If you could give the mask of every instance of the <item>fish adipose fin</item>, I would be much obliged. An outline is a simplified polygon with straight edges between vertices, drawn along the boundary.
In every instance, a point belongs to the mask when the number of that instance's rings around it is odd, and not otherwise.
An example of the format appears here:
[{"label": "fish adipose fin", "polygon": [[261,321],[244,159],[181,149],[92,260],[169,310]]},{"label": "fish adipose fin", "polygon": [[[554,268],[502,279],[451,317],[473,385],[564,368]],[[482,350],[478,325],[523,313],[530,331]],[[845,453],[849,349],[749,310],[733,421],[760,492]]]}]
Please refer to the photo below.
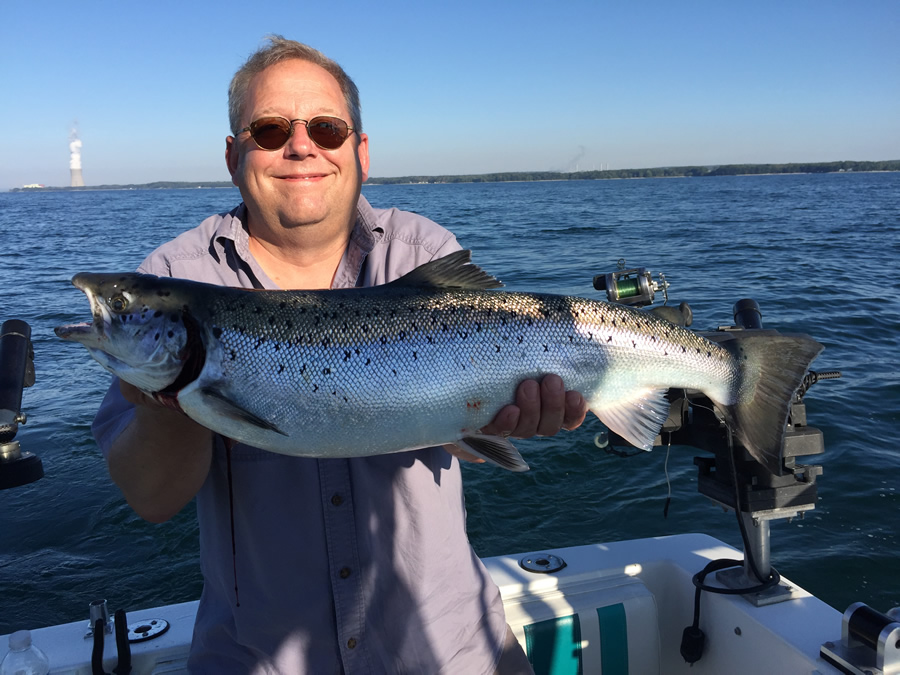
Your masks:
[{"label": "fish adipose fin", "polygon": [[811,363],[825,349],[822,345],[808,336],[768,335],[750,335],[721,344],[739,360],[741,375],[730,406],[717,403],[731,429],[754,458],[776,475],[782,475],[784,435],[792,401]]},{"label": "fish adipose fin", "polygon": [[529,467],[513,444],[506,438],[496,436],[476,434],[478,435],[469,435],[456,441],[456,444],[465,450],[485,460],[508,470],[518,472],[528,471]]},{"label": "fish adipose fin", "polygon": [[237,405],[220,392],[211,387],[204,387],[199,391],[206,399],[211,408],[215,408],[222,416],[250,424],[254,426],[286,436],[286,434],[274,425],[262,419]]},{"label": "fish adipose fin", "polygon": [[670,403],[666,398],[667,389],[644,389],[630,392],[626,398],[605,398],[602,393],[595,399],[589,403],[589,408],[609,429],[623,438],[636,447],[650,451],[669,413]]},{"label": "fish adipose fin", "polygon": [[487,273],[476,265],[470,263],[471,251],[467,250],[460,250],[446,256],[426,263],[388,284],[388,286],[400,286],[422,288],[446,288],[480,290],[503,287],[502,282]]}]

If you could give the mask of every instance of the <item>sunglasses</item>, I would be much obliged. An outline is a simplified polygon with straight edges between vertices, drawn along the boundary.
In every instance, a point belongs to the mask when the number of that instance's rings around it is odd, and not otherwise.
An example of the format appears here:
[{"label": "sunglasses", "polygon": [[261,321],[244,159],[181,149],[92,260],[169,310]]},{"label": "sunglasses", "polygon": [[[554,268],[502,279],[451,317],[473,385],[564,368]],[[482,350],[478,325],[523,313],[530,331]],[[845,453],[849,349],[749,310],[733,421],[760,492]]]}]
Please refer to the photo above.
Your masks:
[{"label": "sunglasses", "polygon": [[291,120],[278,116],[260,118],[237,133],[248,131],[259,148],[269,151],[278,150],[285,146],[294,133],[294,123],[299,122],[303,123],[311,140],[319,147],[326,150],[334,150],[340,148],[354,129],[348,126],[346,122],[338,118],[329,116],[318,116],[308,120],[299,119]]}]

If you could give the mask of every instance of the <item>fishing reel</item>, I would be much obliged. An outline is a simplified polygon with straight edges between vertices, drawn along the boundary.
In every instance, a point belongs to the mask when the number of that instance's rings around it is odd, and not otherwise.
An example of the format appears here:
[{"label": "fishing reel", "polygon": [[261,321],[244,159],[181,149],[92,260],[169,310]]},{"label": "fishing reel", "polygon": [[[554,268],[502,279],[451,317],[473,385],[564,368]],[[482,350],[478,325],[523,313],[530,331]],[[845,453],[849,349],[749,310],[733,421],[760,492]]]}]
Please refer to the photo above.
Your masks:
[{"label": "fishing reel", "polygon": [[610,302],[637,307],[642,307],[652,304],[656,293],[662,291],[664,298],[664,305],[668,300],[667,290],[669,285],[662,273],[657,274],[658,280],[654,281],[651,272],[644,267],[625,269],[625,258],[618,259],[616,271],[602,275],[598,275],[593,278],[593,286],[596,290],[605,291]]}]

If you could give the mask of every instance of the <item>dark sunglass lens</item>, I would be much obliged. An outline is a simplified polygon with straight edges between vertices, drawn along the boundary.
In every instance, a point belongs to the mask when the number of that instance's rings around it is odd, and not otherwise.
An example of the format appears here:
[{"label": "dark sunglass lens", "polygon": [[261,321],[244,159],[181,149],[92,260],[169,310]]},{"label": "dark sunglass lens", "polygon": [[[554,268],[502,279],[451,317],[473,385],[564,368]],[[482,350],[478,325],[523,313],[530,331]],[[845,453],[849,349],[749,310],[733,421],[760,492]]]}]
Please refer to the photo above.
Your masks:
[{"label": "dark sunglass lens", "polygon": [[344,121],[337,118],[325,117],[318,117],[309,121],[308,126],[308,132],[312,140],[322,148],[331,150],[339,148],[349,135],[349,130],[348,126]]},{"label": "dark sunglass lens", "polygon": [[284,146],[290,136],[291,130],[291,125],[286,119],[280,118],[263,118],[253,123],[250,128],[251,134],[256,143],[262,148],[268,150],[276,150]]}]

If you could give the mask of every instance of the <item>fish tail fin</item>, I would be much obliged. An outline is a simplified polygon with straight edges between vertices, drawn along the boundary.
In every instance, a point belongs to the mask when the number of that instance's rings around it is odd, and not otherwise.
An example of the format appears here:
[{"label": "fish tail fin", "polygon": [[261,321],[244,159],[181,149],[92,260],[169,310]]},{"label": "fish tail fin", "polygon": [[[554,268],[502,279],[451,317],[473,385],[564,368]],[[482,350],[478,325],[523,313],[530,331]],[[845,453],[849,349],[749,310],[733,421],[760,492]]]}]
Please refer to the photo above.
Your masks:
[{"label": "fish tail fin", "polygon": [[793,397],[802,383],[811,363],[825,347],[806,335],[742,335],[737,339],[720,343],[737,359],[739,373],[732,392],[730,405],[716,402],[724,415],[726,422],[752,456],[776,475],[781,475],[785,431]]}]

